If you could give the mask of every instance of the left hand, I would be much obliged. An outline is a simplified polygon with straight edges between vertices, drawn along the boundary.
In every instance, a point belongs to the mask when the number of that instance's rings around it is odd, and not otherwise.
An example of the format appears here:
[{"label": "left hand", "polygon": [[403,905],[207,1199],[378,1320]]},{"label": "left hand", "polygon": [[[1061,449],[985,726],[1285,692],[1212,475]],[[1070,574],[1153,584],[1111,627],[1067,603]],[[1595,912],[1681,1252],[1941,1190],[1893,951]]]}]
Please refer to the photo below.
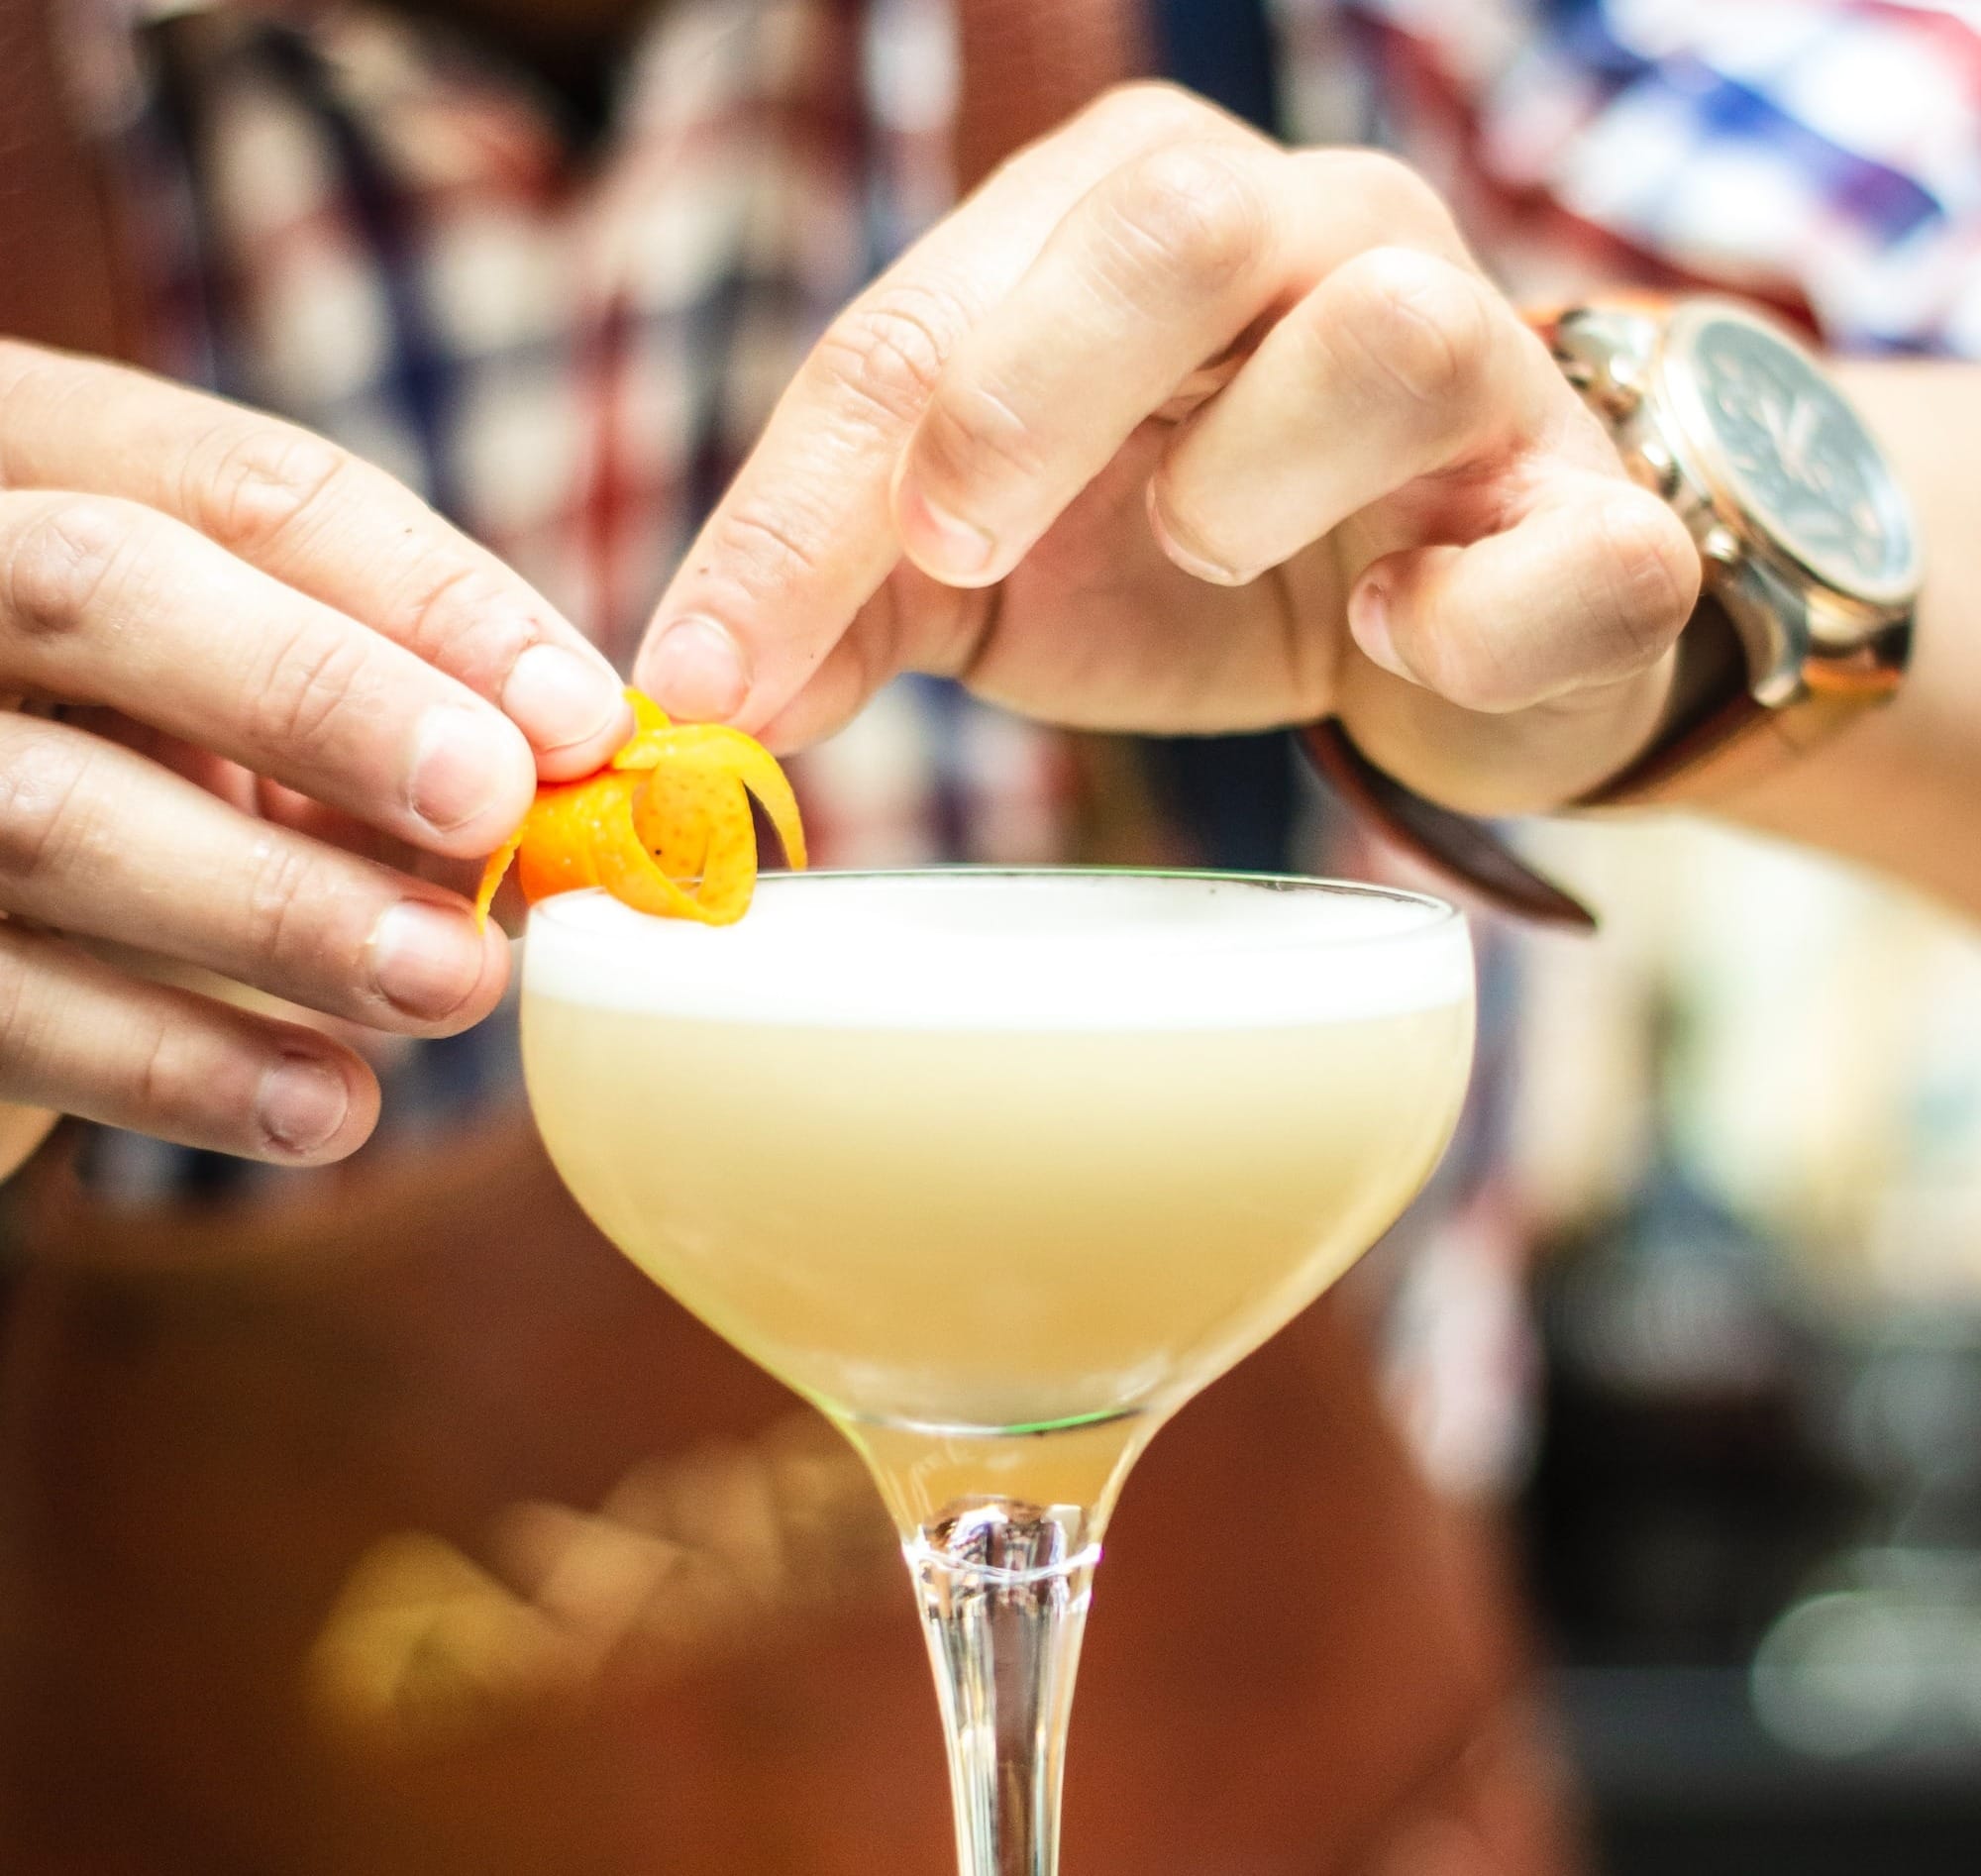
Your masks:
[{"label": "left hand", "polygon": [[1685,530],[1659,500],[1627,480],[1614,447],[1517,315],[1475,265],[1433,190],[1393,159],[1361,150],[1288,152],[1173,88],[1140,85],[1110,95],[1006,166],[855,303],[821,341],[662,602],[636,679],[676,714],[732,720],[783,748],[829,733],[901,669],[953,675],[992,701],[1063,724],[1159,732],[1233,731],[1341,715],[1371,758],[1422,791],[1482,812],[1555,805],[1619,768],[1649,736],[1670,685],[1671,648],[1697,597],[1699,562]]}]

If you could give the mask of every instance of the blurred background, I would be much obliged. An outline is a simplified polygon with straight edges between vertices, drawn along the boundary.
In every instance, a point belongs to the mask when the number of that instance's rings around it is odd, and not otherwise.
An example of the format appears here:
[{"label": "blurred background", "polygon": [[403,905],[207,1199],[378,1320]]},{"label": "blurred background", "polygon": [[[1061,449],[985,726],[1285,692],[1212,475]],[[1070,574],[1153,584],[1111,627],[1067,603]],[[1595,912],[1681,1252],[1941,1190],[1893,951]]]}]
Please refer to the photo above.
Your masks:
[{"label": "blurred background", "polygon": [[1533,1421],[1515,1484],[1525,1560],[1556,1660],[1575,1750],[1595,1793],[1611,1867],[1622,1871],[1950,1869],[1968,1866],[1981,1839],[1981,1475],[1976,1245],[1981,1245],[1981,951],[1965,926],[1867,880],[1779,848],[1672,823],[1614,836],[1553,829],[1545,843],[1610,912],[1603,944],[1520,943],[1520,1065],[1511,1140],[1532,1261]]},{"label": "blurred background", "polygon": [[[1166,1433],[1127,1494],[1086,1667],[1071,1791],[1076,1872],[1166,1868],[1185,1876],[1687,1876],[1971,1871],[1981,1860],[1981,942],[1935,910],[1826,864],[1693,824],[1533,830],[1533,848],[1604,914],[1600,941],[1543,937],[1481,918],[1482,1062],[1468,1126],[1432,1191],[1348,1285]],[[932,1705],[891,1539],[849,1457],[619,1261],[562,1199],[520,1110],[512,1026],[377,1053],[390,1124],[348,1170],[293,1179],[72,1127],[0,1204],[0,1867],[39,1876],[846,1876],[877,1863],[926,1876],[949,1854]],[[116,146],[153,303],[148,363],[312,425],[388,466],[497,547],[619,655],[817,330],[951,189],[960,73],[942,0],[692,0],[567,9],[490,4],[105,7],[36,3],[129,36],[81,62],[90,133]],[[1981,34],[1964,7],[1670,0],[1164,0],[1147,8],[1157,68],[1290,136],[1399,148],[1436,179],[1509,285],[1533,295],[1622,280],[1750,290],[1854,350],[1964,352],[1980,345]],[[1277,737],[1171,743],[1056,736],[910,678],[797,771],[825,862],[1129,860],[1413,877],[1346,821]],[[73,188],[21,277],[58,269],[84,214],[79,134],[51,172]],[[1569,1824],[1497,1829],[1512,1790]]]}]

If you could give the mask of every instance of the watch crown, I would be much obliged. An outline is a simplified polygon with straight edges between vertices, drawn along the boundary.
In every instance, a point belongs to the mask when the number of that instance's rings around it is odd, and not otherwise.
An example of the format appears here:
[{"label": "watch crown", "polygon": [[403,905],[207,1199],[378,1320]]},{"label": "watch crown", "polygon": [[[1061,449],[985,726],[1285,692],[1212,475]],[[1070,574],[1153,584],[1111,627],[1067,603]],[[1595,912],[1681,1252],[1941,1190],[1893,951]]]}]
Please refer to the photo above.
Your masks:
[{"label": "watch crown", "polygon": [[1629,354],[1618,352],[1610,358],[1600,380],[1592,389],[1603,411],[1615,422],[1631,415],[1642,402],[1645,392],[1645,368],[1643,363]]},{"label": "watch crown", "polygon": [[1655,438],[1646,438],[1638,444],[1632,465],[1633,478],[1666,501],[1672,501],[1679,492],[1680,482],[1676,461],[1669,447]]},{"label": "watch crown", "polygon": [[1740,543],[1730,529],[1722,524],[1717,524],[1708,530],[1700,542],[1700,551],[1705,559],[1723,569],[1729,569],[1738,565],[1742,555]]}]

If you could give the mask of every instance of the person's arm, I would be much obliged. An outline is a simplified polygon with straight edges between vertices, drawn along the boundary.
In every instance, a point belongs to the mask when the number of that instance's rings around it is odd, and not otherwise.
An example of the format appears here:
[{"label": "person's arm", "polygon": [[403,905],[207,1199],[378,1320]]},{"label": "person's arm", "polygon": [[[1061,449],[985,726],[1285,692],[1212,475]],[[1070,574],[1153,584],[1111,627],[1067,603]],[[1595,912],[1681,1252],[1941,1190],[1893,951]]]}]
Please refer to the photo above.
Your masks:
[{"label": "person's arm", "polygon": [[1929,562],[1911,671],[1897,698],[1757,787],[1720,805],[1724,818],[1872,865],[1973,915],[1981,915],[1981,366],[1950,363],[1870,362],[1840,365],[1838,378],[1885,444],[1920,512]]}]

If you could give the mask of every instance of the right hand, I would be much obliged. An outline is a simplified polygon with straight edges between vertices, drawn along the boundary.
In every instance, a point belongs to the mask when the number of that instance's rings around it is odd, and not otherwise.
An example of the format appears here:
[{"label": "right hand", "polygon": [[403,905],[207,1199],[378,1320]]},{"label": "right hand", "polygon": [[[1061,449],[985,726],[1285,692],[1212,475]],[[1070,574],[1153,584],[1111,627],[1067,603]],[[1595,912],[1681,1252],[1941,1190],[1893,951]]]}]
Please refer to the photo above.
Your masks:
[{"label": "right hand", "polygon": [[1700,554],[1671,508],[1631,480],[1614,442],[1463,242],[1450,210],[1421,177],[1367,149],[1285,150],[1202,101],[1165,87],[1133,86],[1110,94],[1009,162],[916,244],[825,332],[665,594],[635,674],[671,715],[720,717],[782,749],[827,735],[903,668],[957,677],[990,702],[1075,728],[1197,735],[1340,718],[1372,762],[1421,793],[1476,814],[1551,810],[1618,772],[1657,728],[1700,580]]},{"label": "right hand", "polygon": [[0,1103],[67,1112],[200,1146],[290,1164],[328,1163],[358,1147],[375,1122],[379,1090],[364,1058],[329,1033],[159,981],[190,965],[348,1023],[419,1036],[452,1033],[485,1016],[503,990],[508,949],[459,894],[414,876],[421,855],[465,863],[496,846],[528,808],[538,775],[570,777],[599,765],[628,725],[611,668],[532,588],[381,471],[300,429],[137,372],[0,340],[0,694],[54,706],[53,715],[0,714]]}]

